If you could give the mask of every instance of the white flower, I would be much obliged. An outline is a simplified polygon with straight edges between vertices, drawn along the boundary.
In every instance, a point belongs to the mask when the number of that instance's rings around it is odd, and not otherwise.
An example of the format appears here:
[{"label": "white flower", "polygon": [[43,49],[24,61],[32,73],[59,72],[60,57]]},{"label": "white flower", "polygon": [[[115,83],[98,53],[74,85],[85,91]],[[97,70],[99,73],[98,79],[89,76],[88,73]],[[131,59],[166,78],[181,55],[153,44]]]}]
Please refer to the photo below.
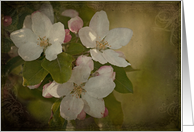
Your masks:
[{"label": "white flower", "polygon": [[65,34],[64,26],[63,24],[59,22],[54,24],[52,24],[51,20],[44,14],[38,11],[34,12],[31,16],[27,16],[25,21],[24,22],[24,28],[21,29],[16,31],[12,32],[10,36],[11,39],[18,48],[18,54],[26,61],[30,61],[35,60],[40,57],[41,53],[44,51],[46,58],[50,61],[56,59],[58,54],[62,52],[62,44],[64,40]]},{"label": "white flower", "polygon": [[90,51],[91,55],[94,60],[99,62],[102,64],[104,64],[108,62],[113,65],[115,65],[121,67],[125,67],[129,65],[131,65],[122,57],[120,57],[118,53],[111,49],[118,49],[128,44],[132,36],[133,32],[131,29],[127,28],[116,28],[109,31],[109,21],[107,17],[107,15],[105,11],[101,11],[96,13],[95,13],[91,20],[89,24],[89,27],[83,27],[83,28],[79,30],[79,36],[82,43],[82,44],[88,48],[92,48]]},{"label": "white flower", "polygon": [[46,96],[48,93],[54,97],[59,98],[65,96],[62,100],[60,106],[60,112],[61,116],[67,120],[73,120],[80,117],[81,112],[83,113],[82,109],[83,110],[88,114],[96,118],[100,118],[104,117],[107,113],[106,114],[105,106],[103,98],[107,96],[113,91],[115,87],[115,83],[113,81],[115,74],[112,67],[108,66],[101,68],[97,71],[98,75],[93,77],[89,78],[90,74],[94,67],[93,66],[93,62],[91,57],[84,56],[80,56],[77,60],[76,64],[78,65],[73,69],[71,78],[68,82],[61,84],[59,84],[54,81],[43,91],[43,96]]}]

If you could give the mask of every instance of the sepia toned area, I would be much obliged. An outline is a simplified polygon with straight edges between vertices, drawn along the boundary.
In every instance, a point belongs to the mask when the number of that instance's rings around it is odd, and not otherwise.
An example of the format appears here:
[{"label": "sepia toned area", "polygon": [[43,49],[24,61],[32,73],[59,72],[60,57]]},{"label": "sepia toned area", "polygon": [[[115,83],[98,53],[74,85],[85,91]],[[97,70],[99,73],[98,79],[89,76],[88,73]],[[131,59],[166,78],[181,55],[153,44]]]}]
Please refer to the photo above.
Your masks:
[{"label": "sepia toned area", "polygon": [[[127,76],[131,81],[133,85],[133,93],[122,94],[115,91],[113,92],[117,100],[121,102],[122,109],[124,117],[122,127],[118,127],[111,124],[105,120],[99,120],[96,125],[93,119],[89,118],[82,122],[80,122],[76,128],[69,122],[66,130],[100,130],[107,131],[105,130],[146,131],[146,130],[153,131],[181,131],[181,3],[179,2],[88,2],[87,6],[97,11],[103,10],[106,11],[110,24],[110,29],[121,27],[129,28],[134,31],[131,41],[125,46],[118,50],[123,52],[126,58],[131,64],[134,70],[133,72],[127,72]],[[10,76],[8,80],[5,80],[7,85],[5,85],[2,91],[2,111],[1,116],[4,120],[4,125],[13,124],[10,120],[18,121],[22,122],[14,125],[14,130],[18,130],[17,127],[23,130],[42,130],[41,128],[45,127],[50,117],[50,109],[53,104],[45,100],[33,100],[30,92],[33,92],[24,87],[15,85],[18,81],[22,86],[22,78],[15,76]],[[23,87],[13,93],[7,92],[14,87]],[[75,6],[81,3],[74,3]],[[3,127],[6,131],[7,126]],[[66,5],[66,3],[61,3],[62,5]],[[36,95],[40,93],[32,93]],[[25,99],[29,101],[26,101],[20,99]],[[17,96],[22,97],[17,99]],[[35,129],[32,128],[36,125]],[[30,101],[30,105],[26,105],[29,103]]]}]

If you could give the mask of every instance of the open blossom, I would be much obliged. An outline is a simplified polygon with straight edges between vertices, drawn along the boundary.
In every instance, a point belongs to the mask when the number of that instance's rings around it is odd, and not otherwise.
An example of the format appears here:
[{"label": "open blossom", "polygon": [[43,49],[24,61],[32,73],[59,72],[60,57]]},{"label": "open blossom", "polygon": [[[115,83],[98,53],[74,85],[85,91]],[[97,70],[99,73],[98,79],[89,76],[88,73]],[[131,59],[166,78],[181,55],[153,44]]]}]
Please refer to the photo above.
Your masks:
[{"label": "open blossom", "polygon": [[79,36],[82,43],[82,44],[88,48],[92,48],[90,50],[91,57],[92,55],[93,60],[100,62],[102,64],[104,64],[108,62],[113,65],[115,65],[121,67],[125,67],[129,65],[131,65],[122,57],[120,57],[119,53],[115,52],[114,49],[118,49],[128,44],[132,36],[133,32],[131,29],[127,28],[117,28],[111,29],[109,32],[109,21],[107,17],[107,15],[105,11],[101,11],[96,13],[95,13],[91,20],[89,24],[89,27],[83,27],[83,28],[79,30]]},{"label": "open blossom", "polygon": [[96,71],[97,75],[90,77],[91,72],[94,68],[93,62],[91,58],[92,57],[83,56],[83,55],[77,58],[76,65],[77,65],[72,71],[72,75],[68,82],[62,84],[56,83],[54,80],[43,92],[43,96],[47,95],[48,93],[54,97],[59,98],[65,96],[62,100],[60,106],[60,112],[61,116],[67,120],[73,120],[77,118],[80,119],[84,119],[85,117],[85,113],[86,113],[96,118],[100,118],[104,117],[108,115],[108,111],[105,107],[104,101],[103,98],[107,96],[113,91],[115,87],[115,83],[113,81],[115,77],[115,72],[113,72],[113,68],[110,66],[103,67]]},{"label": "open blossom", "polygon": [[44,51],[46,58],[50,61],[56,59],[58,54],[62,52],[62,44],[64,40],[65,34],[64,26],[63,24],[59,22],[54,24],[52,24],[51,20],[44,14],[38,11],[34,12],[31,16],[27,16],[31,19],[26,18],[24,22],[24,28],[21,29],[16,31],[12,32],[10,36],[11,39],[18,48],[18,54],[26,61],[30,61],[35,60],[40,57],[41,53]]}]

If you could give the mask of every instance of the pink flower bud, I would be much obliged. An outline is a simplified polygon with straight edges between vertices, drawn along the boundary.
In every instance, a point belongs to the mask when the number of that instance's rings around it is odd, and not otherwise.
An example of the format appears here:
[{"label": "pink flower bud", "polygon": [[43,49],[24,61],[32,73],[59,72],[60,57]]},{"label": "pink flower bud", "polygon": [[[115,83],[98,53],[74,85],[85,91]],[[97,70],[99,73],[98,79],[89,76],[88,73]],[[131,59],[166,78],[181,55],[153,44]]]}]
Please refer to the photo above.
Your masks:
[{"label": "pink flower bud", "polygon": [[39,84],[30,86],[26,86],[31,89],[35,89],[39,87],[41,84],[40,82]]},{"label": "pink flower bud", "polygon": [[9,16],[4,16],[3,18],[2,16],[3,24],[5,27],[6,27],[10,25],[11,25],[12,21],[12,18]]},{"label": "pink flower bud", "polygon": [[77,116],[77,119],[82,120],[84,120],[86,116],[86,114],[84,110],[80,111],[82,112]]},{"label": "pink flower bud", "polygon": [[[50,82],[48,83],[43,86],[43,90],[42,93],[44,93],[46,88],[53,82]],[[42,97],[48,98],[52,98],[53,96],[48,93]]]},{"label": "pink flower bud", "polygon": [[103,117],[109,116],[108,115],[108,110],[105,106],[105,111]]},{"label": "pink flower bud", "polygon": [[78,33],[78,32],[83,26],[83,21],[79,16],[75,16],[77,17],[71,18],[68,22],[68,27],[70,31],[74,33]]},{"label": "pink flower bud", "polygon": [[72,37],[70,33],[70,30],[69,29],[65,29],[65,36],[64,43],[68,43],[71,39]]},{"label": "pink flower bud", "polygon": [[76,10],[70,9],[68,9],[64,11],[60,14],[63,16],[71,17],[72,18],[78,16],[79,14]]}]

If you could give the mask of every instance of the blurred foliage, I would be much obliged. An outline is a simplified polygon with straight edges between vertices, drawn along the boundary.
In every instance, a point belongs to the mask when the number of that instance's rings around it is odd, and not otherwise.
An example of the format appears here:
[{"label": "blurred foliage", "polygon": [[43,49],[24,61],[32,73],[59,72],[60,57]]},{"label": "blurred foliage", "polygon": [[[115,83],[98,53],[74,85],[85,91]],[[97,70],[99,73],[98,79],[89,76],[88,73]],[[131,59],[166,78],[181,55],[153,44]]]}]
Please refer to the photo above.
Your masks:
[{"label": "blurred foliage", "polygon": [[56,100],[52,106],[51,111],[52,113],[49,121],[50,129],[53,130],[64,130],[66,129],[67,121],[68,120],[66,120],[60,116],[60,107],[61,99],[57,99],[59,100]]}]

